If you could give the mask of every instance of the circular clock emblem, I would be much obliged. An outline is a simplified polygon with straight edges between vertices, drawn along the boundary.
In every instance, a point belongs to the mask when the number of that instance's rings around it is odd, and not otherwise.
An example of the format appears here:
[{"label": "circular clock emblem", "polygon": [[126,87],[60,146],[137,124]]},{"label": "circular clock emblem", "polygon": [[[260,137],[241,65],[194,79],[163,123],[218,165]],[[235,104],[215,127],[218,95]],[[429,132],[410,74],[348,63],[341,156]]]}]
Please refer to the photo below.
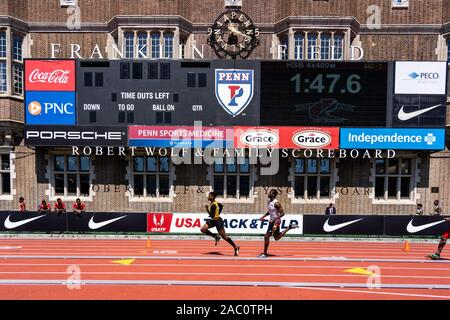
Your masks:
[{"label": "circular clock emblem", "polygon": [[208,29],[208,42],[211,46],[219,58],[223,59],[227,57],[246,59],[250,56],[251,52],[259,45],[259,29],[256,28],[249,16],[239,10],[231,10],[223,13],[217,18],[212,27]]}]

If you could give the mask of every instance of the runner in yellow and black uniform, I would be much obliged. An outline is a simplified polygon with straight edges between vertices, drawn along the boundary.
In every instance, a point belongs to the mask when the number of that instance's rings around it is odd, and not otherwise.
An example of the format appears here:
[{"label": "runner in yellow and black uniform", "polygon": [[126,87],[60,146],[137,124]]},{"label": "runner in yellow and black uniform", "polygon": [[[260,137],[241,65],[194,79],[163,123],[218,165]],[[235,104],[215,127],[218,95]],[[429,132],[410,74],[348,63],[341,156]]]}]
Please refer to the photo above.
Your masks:
[{"label": "runner in yellow and black uniform", "polygon": [[[210,192],[208,196],[208,200],[210,203],[210,205],[205,205],[206,210],[210,217],[206,222],[204,226],[201,228],[201,232],[205,234],[214,238],[215,240],[215,244],[216,246],[222,237],[227,242],[233,247],[235,252],[235,256],[238,256],[240,247],[235,244],[232,239],[227,236],[225,231],[223,219],[220,217],[223,207],[223,205],[215,200],[217,195],[213,192]],[[213,234],[209,229],[215,227],[220,235]]]}]

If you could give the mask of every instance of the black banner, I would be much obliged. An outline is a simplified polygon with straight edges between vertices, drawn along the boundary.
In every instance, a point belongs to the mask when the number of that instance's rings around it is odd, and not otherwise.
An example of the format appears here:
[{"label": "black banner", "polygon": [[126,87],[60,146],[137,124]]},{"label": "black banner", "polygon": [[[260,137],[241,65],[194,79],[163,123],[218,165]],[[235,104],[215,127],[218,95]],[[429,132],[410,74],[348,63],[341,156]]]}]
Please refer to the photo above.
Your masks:
[{"label": "black banner", "polygon": [[41,232],[62,232],[67,231],[67,217],[65,213],[59,216],[55,213],[45,214],[41,214],[33,212],[0,212],[0,231]]},{"label": "black banner", "polygon": [[80,217],[71,212],[59,215],[55,213],[41,214],[33,212],[8,212],[0,212],[0,231],[25,232],[103,232],[126,233],[134,232],[145,233],[147,228],[147,213],[92,213],[90,212],[82,213]]},{"label": "black banner", "polygon": [[127,126],[54,126],[28,125],[25,128],[25,145],[30,146],[97,146],[126,147],[128,144],[128,130]]},{"label": "black banner", "polygon": [[146,214],[140,213],[141,214],[133,213],[88,213],[90,212],[81,214],[81,217],[74,214],[69,214],[68,223],[68,229],[72,232],[121,232],[125,233],[132,232],[140,232],[145,233],[147,229],[147,218]]},{"label": "black banner", "polygon": [[362,126],[372,127],[376,126],[385,127],[386,125],[388,82],[388,63],[382,62],[321,62],[289,61],[267,62],[263,61],[261,65],[261,125],[320,126],[337,126],[341,127]]},{"label": "black banner", "polygon": [[304,234],[325,235],[383,235],[384,221],[384,216],[350,215],[346,216],[342,215],[305,215],[303,218],[303,230]]},{"label": "black banner", "polygon": [[422,128],[444,128],[446,124],[447,96],[415,95],[395,95],[393,100],[392,127],[397,128],[407,127]]},{"label": "black banner", "polygon": [[441,216],[385,216],[385,234],[392,236],[405,236],[409,235],[426,236],[436,236],[440,235],[450,228],[450,222],[445,220],[445,218]]}]

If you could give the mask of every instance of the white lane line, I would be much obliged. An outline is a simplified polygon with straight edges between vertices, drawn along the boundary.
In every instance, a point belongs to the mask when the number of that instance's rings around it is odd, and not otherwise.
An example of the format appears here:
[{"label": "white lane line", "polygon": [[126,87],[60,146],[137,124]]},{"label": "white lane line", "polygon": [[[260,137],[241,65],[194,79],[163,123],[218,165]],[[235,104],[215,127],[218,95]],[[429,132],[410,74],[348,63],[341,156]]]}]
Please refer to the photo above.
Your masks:
[{"label": "white lane line", "polygon": [[[91,272],[83,271],[82,274],[91,275],[182,275],[205,276],[260,276],[299,277],[354,277],[367,278],[367,275],[351,274],[309,274],[267,273],[220,273],[176,272]],[[68,273],[65,271],[22,271],[24,272],[16,271],[4,271],[6,272],[0,272],[0,274],[66,274]],[[413,276],[391,275],[381,275],[382,278],[403,278],[426,279],[450,279],[450,277],[434,276]],[[444,285],[446,283],[439,283]]]},{"label": "white lane line", "polygon": [[91,260],[96,259],[120,259],[122,258],[148,260],[159,260],[168,261],[172,260],[213,261],[265,261],[319,261],[350,262],[357,262],[362,263],[366,262],[416,263],[439,264],[446,264],[450,263],[450,260],[439,260],[417,259],[382,259],[378,257],[373,258],[356,257],[343,260],[325,257],[313,258],[306,258],[297,256],[283,257],[277,257],[261,258],[253,256],[238,256],[240,257],[228,256],[208,257],[204,255],[190,256],[175,256],[167,255],[163,256],[143,255],[139,256],[123,255],[120,256],[116,255],[49,255],[0,255],[0,259],[10,259],[14,260],[33,259],[41,260],[46,259],[87,259]]},{"label": "white lane line", "polygon": [[[332,282],[328,283],[320,282],[270,282],[248,281],[204,281],[154,280],[81,280],[76,282],[85,285],[158,285],[193,286],[212,286],[261,287],[296,287],[301,288],[306,287],[333,288],[367,288],[367,283],[336,283]],[[73,284],[72,281],[57,279],[12,279],[8,280],[0,280],[0,285],[14,285],[18,284],[39,285],[62,285]],[[381,289],[421,289],[450,290],[450,285],[422,284],[387,284],[383,283],[379,285]]]},{"label": "white lane line", "polygon": [[303,289],[312,290],[327,291],[340,292],[357,293],[385,295],[403,296],[414,297],[428,298],[435,299],[450,299],[450,296],[429,295],[423,294],[419,294],[399,293],[391,292],[369,291],[356,290],[344,289],[322,288],[304,287],[290,287],[288,288],[295,289]]},{"label": "white lane line", "polygon": [[[341,270],[344,266],[308,265],[295,266],[289,265],[279,265],[269,264],[265,265],[253,264],[238,265],[228,264],[164,264],[152,263],[148,264],[136,262],[129,267],[202,267],[211,267],[244,268],[297,268],[301,269],[302,268],[335,269]],[[450,272],[450,268],[442,268],[422,267],[418,268],[408,267],[391,267],[379,266],[383,270],[410,270],[433,271],[443,271]],[[0,266],[68,266],[74,263],[66,263],[0,263]],[[122,266],[117,264],[95,263],[90,264],[88,263],[77,263],[78,266],[112,266],[121,268]],[[360,267],[362,266],[353,266],[349,265],[344,268]]]}]

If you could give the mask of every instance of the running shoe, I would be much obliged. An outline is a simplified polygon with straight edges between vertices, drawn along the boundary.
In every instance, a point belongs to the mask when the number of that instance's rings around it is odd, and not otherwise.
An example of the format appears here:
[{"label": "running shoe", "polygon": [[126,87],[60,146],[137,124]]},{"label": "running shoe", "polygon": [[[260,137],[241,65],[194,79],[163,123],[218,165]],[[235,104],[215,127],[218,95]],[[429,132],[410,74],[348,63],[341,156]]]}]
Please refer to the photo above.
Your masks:
[{"label": "running shoe", "polygon": [[262,253],[258,256],[261,258],[265,258],[268,256],[264,253]]},{"label": "running shoe", "polygon": [[215,246],[217,246],[221,238],[221,237],[217,235],[215,238]]},{"label": "running shoe", "polygon": [[234,256],[238,256],[239,254],[240,247],[238,246],[236,246],[235,251],[235,252]]},{"label": "running shoe", "polygon": [[440,258],[440,254],[436,253],[433,254],[428,256],[433,260],[439,260]]}]

